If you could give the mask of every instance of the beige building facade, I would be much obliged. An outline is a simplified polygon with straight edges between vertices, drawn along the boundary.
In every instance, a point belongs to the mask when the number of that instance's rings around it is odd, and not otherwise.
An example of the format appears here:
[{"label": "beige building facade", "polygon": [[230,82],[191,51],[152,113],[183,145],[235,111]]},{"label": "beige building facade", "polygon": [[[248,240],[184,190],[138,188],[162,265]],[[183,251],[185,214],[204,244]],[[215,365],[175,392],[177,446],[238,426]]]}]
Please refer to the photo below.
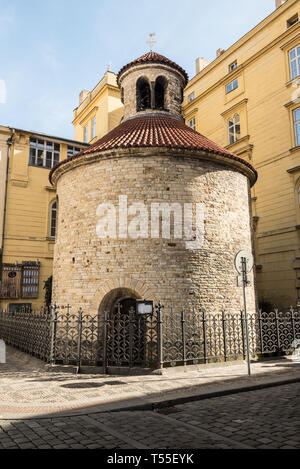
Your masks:
[{"label": "beige building facade", "polygon": [[[299,102],[300,66],[300,0],[288,0],[277,3],[274,12],[227,50],[218,50],[216,59],[211,63],[197,58],[197,74],[189,83],[185,91],[183,114],[187,124],[253,165],[258,172],[258,182],[252,190],[252,205],[255,230],[256,274],[260,302],[268,302],[279,307],[288,307],[296,304],[300,297],[300,197],[300,106]],[[234,197],[241,197],[238,189]]]},{"label": "beige building facade", "polygon": [[0,194],[1,258],[0,268],[1,272],[0,297],[0,308],[12,311],[24,304],[36,310],[45,304],[44,282],[52,276],[53,256],[56,232],[56,216],[58,209],[55,190],[49,182],[49,172],[53,166],[61,160],[69,158],[88,146],[81,143],[52,136],[1,126],[0,130],[1,178]]},{"label": "beige building facade", "polygon": [[74,111],[74,117],[73,121],[74,129],[74,140],[92,144],[106,134],[120,123],[123,116],[123,106],[120,98],[120,90],[117,84],[116,76],[113,72],[107,71],[104,76],[92,91],[84,90],[79,94],[79,105]]}]

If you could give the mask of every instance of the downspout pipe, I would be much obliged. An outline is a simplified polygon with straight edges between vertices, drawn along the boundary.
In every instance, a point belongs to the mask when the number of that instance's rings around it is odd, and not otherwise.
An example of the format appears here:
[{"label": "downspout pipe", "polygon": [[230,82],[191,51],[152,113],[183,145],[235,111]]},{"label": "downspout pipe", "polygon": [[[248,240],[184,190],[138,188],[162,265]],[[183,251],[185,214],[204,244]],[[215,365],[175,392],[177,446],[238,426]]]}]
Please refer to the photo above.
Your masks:
[{"label": "downspout pipe", "polygon": [[7,208],[6,209],[7,203],[8,181],[9,175],[10,153],[11,147],[13,143],[13,137],[15,133],[15,129],[10,129],[11,131],[11,135],[9,139],[7,141],[7,158],[6,179],[5,187],[4,206],[3,222],[2,239],[2,248],[0,251],[0,284],[2,283],[3,263],[4,241],[5,243],[5,227]]}]

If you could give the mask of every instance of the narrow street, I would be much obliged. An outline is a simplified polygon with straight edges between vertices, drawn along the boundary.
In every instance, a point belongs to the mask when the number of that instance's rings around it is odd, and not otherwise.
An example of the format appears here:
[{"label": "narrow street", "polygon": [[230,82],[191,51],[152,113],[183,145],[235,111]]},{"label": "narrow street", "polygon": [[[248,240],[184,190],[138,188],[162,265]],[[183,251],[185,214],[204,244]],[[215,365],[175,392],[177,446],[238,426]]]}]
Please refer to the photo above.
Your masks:
[{"label": "narrow street", "polygon": [[284,386],[195,402],[164,409],[158,412],[146,411],[125,411],[93,414],[59,418],[6,421],[0,420],[0,449],[6,449],[125,449],[156,449],[196,448],[201,449],[244,449],[251,448],[262,449],[267,448],[300,449],[300,383]]}]

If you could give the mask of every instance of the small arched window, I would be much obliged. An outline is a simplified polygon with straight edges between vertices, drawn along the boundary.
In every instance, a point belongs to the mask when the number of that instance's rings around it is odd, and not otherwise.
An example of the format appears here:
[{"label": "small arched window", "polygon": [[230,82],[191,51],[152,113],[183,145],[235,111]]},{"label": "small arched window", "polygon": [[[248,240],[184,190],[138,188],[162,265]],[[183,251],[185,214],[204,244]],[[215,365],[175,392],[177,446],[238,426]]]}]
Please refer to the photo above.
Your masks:
[{"label": "small arched window", "polygon": [[143,110],[150,109],[151,107],[151,95],[150,86],[148,82],[145,78],[140,78],[137,82],[137,93],[136,91],[137,97],[137,111],[141,111]]},{"label": "small arched window", "polygon": [[57,203],[56,201],[52,203],[50,211],[50,236],[54,238],[56,235],[56,228],[57,210]]},{"label": "small arched window", "polygon": [[228,122],[228,128],[229,144],[232,144],[236,142],[240,137],[241,132],[240,123],[240,118],[239,114],[235,114],[234,117],[229,119]]},{"label": "small arched window", "polygon": [[155,109],[160,110],[166,109],[165,108],[165,95],[167,86],[167,82],[165,78],[163,77],[158,77],[155,83]]},{"label": "small arched window", "polygon": [[122,86],[121,91],[121,101],[123,105],[124,103],[124,89]]}]

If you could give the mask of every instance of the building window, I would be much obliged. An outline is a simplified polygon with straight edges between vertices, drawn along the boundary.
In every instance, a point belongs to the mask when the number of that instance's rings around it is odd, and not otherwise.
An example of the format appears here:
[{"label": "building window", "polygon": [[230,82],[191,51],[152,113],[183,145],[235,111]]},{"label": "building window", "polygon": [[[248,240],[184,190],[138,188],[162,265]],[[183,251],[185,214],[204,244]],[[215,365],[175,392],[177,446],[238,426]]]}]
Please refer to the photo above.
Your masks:
[{"label": "building window", "polygon": [[230,83],[226,86],[226,92],[227,94],[234,90],[238,88],[238,79],[236,79]]},{"label": "building window", "polygon": [[196,130],[196,122],[195,118],[191,118],[193,119],[190,119],[188,125],[191,129]]},{"label": "building window", "polygon": [[234,117],[229,119],[228,122],[228,128],[229,144],[232,144],[236,142],[240,137],[241,130],[240,129],[240,118],[239,114],[235,114]]},{"label": "building window", "polygon": [[38,297],[39,275],[39,268],[37,265],[36,267],[32,265],[33,266],[24,266],[23,268],[22,285],[22,298],[36,298]]},{"label": "building window", "polygon": [[188,96],[188,103],[192,102],[195,98],[195,93],[193,92],[189,95]]},{"label": "building window", "polygon": [[295,137],[295,142],[296,146],[300,146],[300,108],[299,108],[295,110],[294,109],[293,116],[294,121]]},{"label": "building window", "polygon": [[48,141],[41,140],[36,138],[30,138],[30,157],[29,164],[35,166],[42,167],[50,169],[56,164],[60,161],[60,144]]},{"label": "building window", "polygon": [[136,89],[137,107],[137,111],[142,111],[147,109],[151,109],[151,93],[150,86],[148,82],[145,78],[139,78],[137,82]]},{"label": "building window", "polygon": [[294,16],[290,18],[287,22],[287,28],[289,28],[295,24],[299,21],[298,14],[295,14]]},{"label": "building window", "polygon": [[51,206],[50,215],[50,236],[54,238],[55,238],[56,234],[56,226],[57,208],[57,203],[55,202],[53,202]]},{"label": "building window", "polygon": [[92,138],[93,140],[96,136],[96,118],[95,116],[92,120]]},{"label": "building window", "polygon": [[237,64],[237,60],[235,61],[229,65],[229,72],[231,72],[236,69],[238,65]]},{"label": "building window", "polygon": [[78,147],[69,146],[68,144],[67,151],[67,158],[69,158],[75,155],[81,151],[82,150]]},{"label": "building window", "polygon": [[84,142],[87,143],[89,142],[89,128],[87,124],[84,128]]},{"label": "building window", "polygon": [[291,79],[293,79],[300,75],[300,46],[297,46],[297,47],[290,51],[289,54],[290,61]]},{"label": "building window", "polygon": [[154,91],[155,93],[155,109],[160,110],[164,110],[165,108],[165,97],[167,86],[167,82],[165,78],[163,77],[159,77],[156,79]]}]

